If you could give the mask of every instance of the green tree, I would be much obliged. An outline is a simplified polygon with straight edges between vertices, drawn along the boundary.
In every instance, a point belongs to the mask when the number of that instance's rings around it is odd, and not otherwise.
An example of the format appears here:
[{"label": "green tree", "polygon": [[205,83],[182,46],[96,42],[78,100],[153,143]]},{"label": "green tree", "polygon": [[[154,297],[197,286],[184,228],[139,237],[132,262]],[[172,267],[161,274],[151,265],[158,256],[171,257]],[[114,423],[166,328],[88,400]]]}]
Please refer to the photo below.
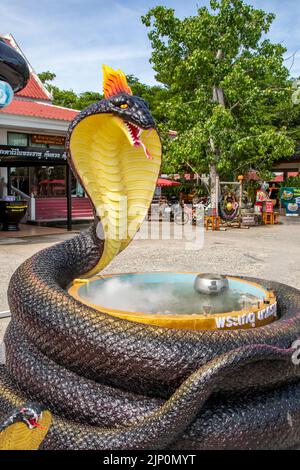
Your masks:
[{"label": "green tree", "polygon": [[51,82],[56,78],[56,74],[49,71],[45,71],[38,74],[39,78],[43,84],[45,84],[48,89],[49,86],[49,82]]},{"label": "green tree", "polygon": [[[40,79],[46,87],[52,94],[53,98],[53,104],[80,110],[93,103],[102,99],[103,95],[97,92],[87,91],[77,94],[72,90],[67,90],[61,89],[53,84],[56,77],[56,75],[49,71],[38,73]],[[127,77],[128,83],[132,90],[133,94],[140,96],[148,102],[152,112],[157,122],[162,123],[166,120],[163,103],[167,90],[160,86],[150,86],[142,83],[138,78],[133,75],[128,75]]]},{"label": "green tree", "polygon": [[295,140],[298,147],[300,142],[300,82],[299,78],[297,79],[290,79],[287,84],[292,87],[292,99],[288,100],[279,107],[278,110],[273,119],[274,125],[279,126],[285,127],[287,130],[287,134]]},{"label": "green tree", "polygon": [[217,173],[224,175],[245,171],[250,167],[262,170],[270,168],[276,159],[290,156],[294,150],[294,141],[287,136],[285,126],[276,125],[276,114],[291,98],[291,84],[287,82],[288,72],[283,63],[284,46],[277,44],[273,44],[264,36],[276,16],[246,4],[241,0],[210,0],[210,9],[203,7],[198,9],[197,15],[180,20],[175,15],[174,10],[161,6],[151,9],[141,20],[150,29],[149,36],[152,47],[151,61],[156,74],[156,79],[166,87],[168,91],[164,104],[167,127],[178,130],[178,137],[172,142],[164,140],[168,168],[178,171],[190,165],[198,171],[209,171],[211,176],[212,204],[216,207],[215,192],[215,178]]},{"label": "green tree", "polygon": [[93,103],[102,99],[103,95],[97,92],[89,91],[85,91],[87,92],[83,92],[78,95],[77,94],[76,108],[81,110],[85,108],[87,106]]},{"label": "green tree", "polygon": [[166,113],[165,112],[164,102],[167,98],[168,90],[164,87],[156,85],[154,86],[150,86],[142,83],[138,78],[133,75],[127,75],[127,79],[128,83],[132,90],[133,94],[141,97],[147,101],[151,110],[153,116],[158,125],[162,126],[162,124],[167,125]]}]

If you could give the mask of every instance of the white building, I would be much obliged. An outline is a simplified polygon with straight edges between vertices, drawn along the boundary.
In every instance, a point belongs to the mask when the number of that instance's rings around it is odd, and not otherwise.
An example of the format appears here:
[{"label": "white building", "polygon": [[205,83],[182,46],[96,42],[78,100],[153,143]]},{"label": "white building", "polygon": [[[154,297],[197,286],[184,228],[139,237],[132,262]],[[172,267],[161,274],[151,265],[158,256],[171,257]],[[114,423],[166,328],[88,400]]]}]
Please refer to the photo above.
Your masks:
[{"label": "white building", "polygon": [[30,80],[24,89],[16,94],[11,104],[0,110],[0,178],[4,178],[5,183],[2,196],[0,198],[8,194],[17,195],[28,201],[30,207],[29,214],[29,221],[51,221],[67,218],[67,190],[70,189],[72,194],[72,212],[73,218],[88,218],[92,216],[91,206],[88,198],[82,197],[82,190],[73,177],[69,175],[64,148],[65,137],[70,121],[77,115],[78,111],[58,106],[52,104],[52,96],[40,80],[12,36],[8,34],[0,37],[17,49],[27,61],[30,71]]}]

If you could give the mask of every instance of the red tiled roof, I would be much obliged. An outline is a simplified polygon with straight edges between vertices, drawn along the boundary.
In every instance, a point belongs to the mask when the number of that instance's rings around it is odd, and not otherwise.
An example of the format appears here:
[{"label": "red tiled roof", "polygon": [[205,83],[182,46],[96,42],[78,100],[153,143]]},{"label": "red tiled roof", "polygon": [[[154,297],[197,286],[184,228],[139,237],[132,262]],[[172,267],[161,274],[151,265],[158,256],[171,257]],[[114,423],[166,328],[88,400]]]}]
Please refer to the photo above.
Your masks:
[{"label": "red tiled roof", "polygon": [[18,96],[37,99],[47,100],[51,100],[51,97],[47,94],[46,93],[40,84],[36,79],[32,73],[30,73],[30,77],[28,82],[25,88],[17,93],[16,92],[16,96]]},{"label": "red tiled roof", "polygon": [[10,114],[24,116],[29,116],[47,119],[52,119],[59,120],[70,121],[77,115],[79,111],[69,109],[49,104],[35,102],[33,101],[18,100],[14,99],[10,105],[0,110],[0,113],[5,114]]}]

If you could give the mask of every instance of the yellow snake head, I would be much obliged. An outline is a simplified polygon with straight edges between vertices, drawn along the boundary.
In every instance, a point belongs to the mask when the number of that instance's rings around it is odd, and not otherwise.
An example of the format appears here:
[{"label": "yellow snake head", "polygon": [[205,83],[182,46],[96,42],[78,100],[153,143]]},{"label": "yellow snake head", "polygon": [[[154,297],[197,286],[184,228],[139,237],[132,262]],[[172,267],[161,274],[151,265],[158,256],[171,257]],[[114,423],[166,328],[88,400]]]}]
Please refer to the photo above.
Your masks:
[{"label": "yellow snake head", "polygon": [[51,413],[36,403],[28,403],[13,411],[0,425],[0,450],[33,450],[38,449],[41,443],[45,437],[51,425],[52,419]]},{"label": "yellow snake head", "polygon": [[100,260],[93,270],[84,275],[88,276],[94,274],[105,267],[116,255],[126,247],[140,226],[144,219],[152,199],[160,169],[161,157],[161,143],[151,114],[148,105],[144,99],[133,95],[123,72],[104,66],[104,99],[89,106],[81,112],[77,116],[70,125],[67,137],[67,149],[69,161],[74,173],[81,183],[94,206],[96,215],[101,222],[101,235],[105,240],[104,249]]}]

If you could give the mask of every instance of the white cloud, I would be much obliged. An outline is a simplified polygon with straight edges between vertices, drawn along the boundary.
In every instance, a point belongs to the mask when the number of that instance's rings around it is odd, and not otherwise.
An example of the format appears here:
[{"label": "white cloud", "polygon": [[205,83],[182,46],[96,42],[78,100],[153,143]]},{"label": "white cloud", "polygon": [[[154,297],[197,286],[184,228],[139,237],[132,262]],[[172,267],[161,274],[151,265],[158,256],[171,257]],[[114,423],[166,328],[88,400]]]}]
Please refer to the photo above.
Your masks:
[{"label": "white cloud", "polygon": [[[1,22],[5,27],[5,32],[11,32],[37,72],[48,70],[53,71],[57,76],[56,85],[65,88],[72,88],[77,92],[87,90],[100,89],[101,75],[101,63],[107,63],[114,67],[120,67],[127,73],[132,73],[148,84],[155,83],[153,71],[149,62],[151,50],[145,26],[141,24],[140,16],[150,8],[160,3],[174,8],[179,16],[195,14],[197,6],[195,0],[161,0],[90,0],[25,0],[12,0],[1,6]],[[300,4],[292,0],[250,0],[255,7],[277,12],[277,17],[270,31],[271,41],[282,42],[288,49],[288,55],[296,51],[300,42],[299,18],[300,14]],[[298,75],[300,68],[300,57],[296,53],[292,75]],[[208,0],[201,0],[198,5],[208,4]],[[285,64],[289,67],[290,63]]]}]

